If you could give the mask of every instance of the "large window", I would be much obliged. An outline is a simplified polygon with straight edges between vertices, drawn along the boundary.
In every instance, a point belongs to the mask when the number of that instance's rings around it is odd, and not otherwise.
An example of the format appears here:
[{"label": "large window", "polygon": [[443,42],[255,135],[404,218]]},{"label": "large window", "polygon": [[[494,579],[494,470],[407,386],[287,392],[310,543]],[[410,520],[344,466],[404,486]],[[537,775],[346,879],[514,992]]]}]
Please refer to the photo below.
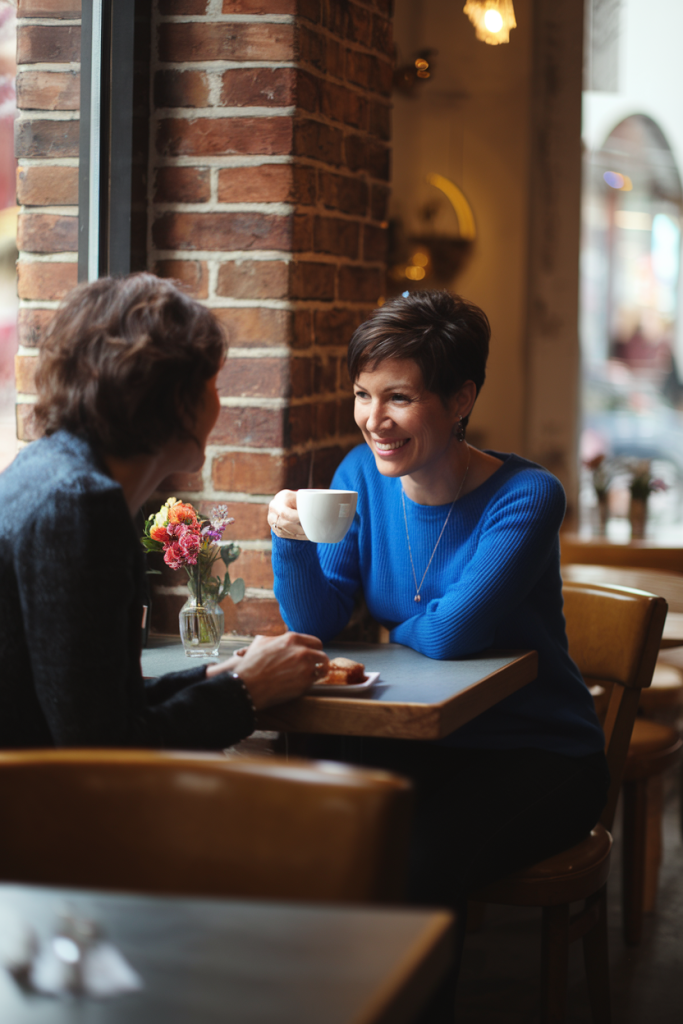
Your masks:
[{"label": "large window", "polygon": [[[683,539],[683,317],[680,268],[683,195],[678,167],[682,151],[683,135],[669,89],[683,88],[683,70],[669,42],[661,39],[650,22],[667,12],[682,21],[680,6],[665,0],[652,0],[658,11],[651,11],[645,0],[627,0],[609,5],[593,0],[594,13],[609,6],[614,32],[608,52],[590,50],[592,79],[584,103],[585,163],[584,167],[581,283],[582,423],[581,452],[585,463],[604,454],[612,480],[609,498],[611,520],[607,532],[617,539],[628,539],[629,484],[633,471],[649,463],[652,478],[661,478],[668,488],[650,495],[650,534],[668,540]],[[585,470],[581,496],[583,530],[596,526],[596,498],[590,473]]]}]

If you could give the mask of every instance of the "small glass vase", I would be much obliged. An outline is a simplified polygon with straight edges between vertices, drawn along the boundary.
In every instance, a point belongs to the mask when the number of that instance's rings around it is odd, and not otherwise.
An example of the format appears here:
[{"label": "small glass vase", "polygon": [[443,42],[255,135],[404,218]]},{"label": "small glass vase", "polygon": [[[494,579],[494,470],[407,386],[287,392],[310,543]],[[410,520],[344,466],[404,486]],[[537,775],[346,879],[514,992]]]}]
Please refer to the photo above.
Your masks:
[{"label": "small glass vase", "polygon": [[607,533],[607,525],[609,517],[609,503],[607,493],[603,493],[597,492],[597,517],[596,530],[597,536],[604,537]]},{"label": "small glass vase", "polygon": [[642,540],[645,538],[647,519],[647,499],[631,497],[629,516],[631,525],[631,540]]},{"label": "small glass vase", "polygon": [[208,588],[203,586],[200,576],[189,580],[190,595],[180,611],[179,618],[180,635],[187,657],[207,658],[217,656],[224,627],[224,612]]}]

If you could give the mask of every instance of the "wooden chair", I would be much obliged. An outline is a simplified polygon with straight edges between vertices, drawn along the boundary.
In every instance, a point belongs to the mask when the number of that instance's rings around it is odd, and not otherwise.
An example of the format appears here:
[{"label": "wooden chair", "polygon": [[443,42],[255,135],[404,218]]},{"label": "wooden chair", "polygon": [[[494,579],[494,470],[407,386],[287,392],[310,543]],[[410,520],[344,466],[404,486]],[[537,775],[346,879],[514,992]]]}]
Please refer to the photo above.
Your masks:
[{"label": "wooden chair", "polygon": [[[676,720],[683,698],[683,674],[665,661],[673,655],[665,653],[658,658],[651,686],[641,692],[638,717],[635,721],[624,773],[623,861],[622,894],[624,937],[629,944],[639,943],[642,931],[643,914],[654,910],[657,894],[662,845],[663,811],[663,774],[676,762],[683,744],[677,729],[666,723],[649,719],[665,713]],[[592,564],[562,564],[564,581],[617,585],[635,588],[657,594],[667,601],[670,615],[683,612],[683,574],[654,568],[659,548],[636,548],[642,560],[653,562],[646,568],[621,565],[617,567]],[[612,545],[611,552],[625,559],[633,557],[630,545]],[[683,775],[679,789],[683,795]],[[602,697],[595,702],[599,710]]]},{"label": "wooden chair", "polygon": [[50,885],[164,893],[336,902],[400,900],[406,864],[412,795],[409,782],[387,773],[322,762],[286,761],[275,758],[234,758],[139,751],[67,750],[0,752],[0,809],[3,839],[0,845],[0,880]]},{"label": "wooden chair", "polygon": [[[612,779],[607,803],[600,822],[583,842],[567,851],[483,888],[471,898],[477,902],[543,907],[541,986],[541,1019],[544,1024],[561,1024],[566,1000],[568,944],[581,937],[591,1005],[595,1024],[607,1024],[610,1020],[606,910],[606,887],[612,842],[610,834],[641,690],[651,682],[667,608],[663,598],[626,588],[567,583],[564,588],[565,612],[570,651],[590,687],[600,685],[611,692],[605,723],[606,752]],[[570,903],[585,900],[584,910],[570,918]]]}]

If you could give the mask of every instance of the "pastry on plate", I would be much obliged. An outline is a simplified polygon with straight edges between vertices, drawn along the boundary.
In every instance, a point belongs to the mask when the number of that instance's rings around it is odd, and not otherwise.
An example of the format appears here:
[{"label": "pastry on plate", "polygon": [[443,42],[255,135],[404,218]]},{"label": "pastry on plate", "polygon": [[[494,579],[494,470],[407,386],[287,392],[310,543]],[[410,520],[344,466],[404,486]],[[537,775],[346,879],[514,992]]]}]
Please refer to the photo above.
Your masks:
[{"label": "pastry on plate", "polygon": [[329,670],[326,676],[316,682],[319,685],[355,685],[361,683],[365,680],[365,666],[348,658],[339,657],[331,660],[329,664]]}]

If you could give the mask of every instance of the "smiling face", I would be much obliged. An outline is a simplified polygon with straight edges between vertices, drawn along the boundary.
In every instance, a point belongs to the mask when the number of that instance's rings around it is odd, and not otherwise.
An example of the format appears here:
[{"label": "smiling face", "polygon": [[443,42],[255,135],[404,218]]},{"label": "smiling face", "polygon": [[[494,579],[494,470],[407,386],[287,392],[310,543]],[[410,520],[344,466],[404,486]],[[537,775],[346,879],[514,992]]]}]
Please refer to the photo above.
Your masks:
[{"label": "smiling face", "polygon": [[437,479],[442,472],[450,473],[453,445],[458,443],[452,434],[460,416],[468,415],[474,400],[474,385],[468,388],[469,381],[445,406],[439,396],[425,389],[420,368],[413,360],[387,359],[373,369],[361,372],[354,385],[355,401],[355,419],[374,455],[379,473],[393,477],[412,476]]}]

